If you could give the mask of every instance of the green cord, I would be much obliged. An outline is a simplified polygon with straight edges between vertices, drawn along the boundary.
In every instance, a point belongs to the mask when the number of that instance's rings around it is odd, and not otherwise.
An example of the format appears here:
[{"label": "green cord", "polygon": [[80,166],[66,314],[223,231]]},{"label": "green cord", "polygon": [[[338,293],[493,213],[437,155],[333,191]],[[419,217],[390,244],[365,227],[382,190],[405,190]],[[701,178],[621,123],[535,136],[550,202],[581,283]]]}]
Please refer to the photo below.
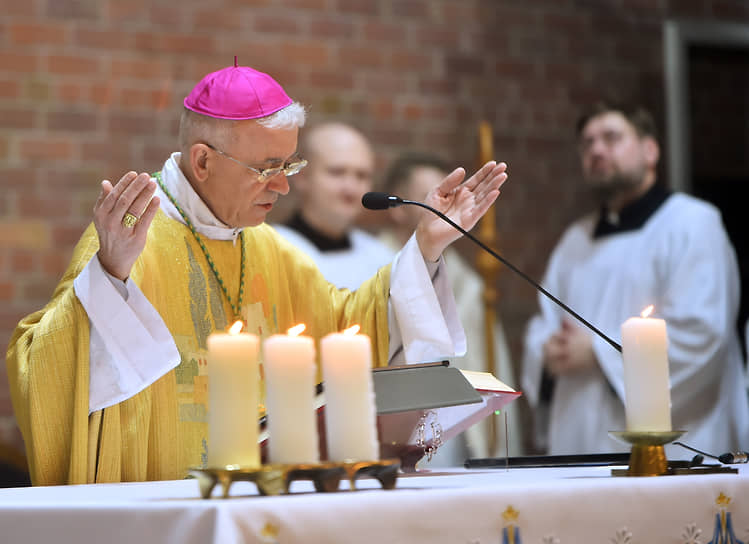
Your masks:
[{"label": "green cord", "polygon": [[232,309],[236,320],[243,320],[240,311],[243,298],[245,274],[245,248],[243,231],[239,232],[241,251],[240,280],[238,297],[236,306],[234,305],[226,287],[203,241],[192,223],[178,204],[174,198],[165,187],[160,171],[153,174],[159,185],[170,201],[175,207],[183,219],[195,238],[204,254],[207,262]]}]

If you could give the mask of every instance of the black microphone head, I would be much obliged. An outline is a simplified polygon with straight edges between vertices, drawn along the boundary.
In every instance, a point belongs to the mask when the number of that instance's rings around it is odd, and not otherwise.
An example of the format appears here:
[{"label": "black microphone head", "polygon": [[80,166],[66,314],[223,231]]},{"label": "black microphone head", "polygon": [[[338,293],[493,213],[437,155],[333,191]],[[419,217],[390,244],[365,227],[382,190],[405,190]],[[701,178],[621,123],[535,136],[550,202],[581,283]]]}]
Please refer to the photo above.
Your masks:
[{"label": "black microphone head", "polygon": [[381,210],[400,205],[402,202],[400,198],[396,196],[381,192],[368,192],[363,195],[362,200],[362,205],[366,208],[372,210]]}]

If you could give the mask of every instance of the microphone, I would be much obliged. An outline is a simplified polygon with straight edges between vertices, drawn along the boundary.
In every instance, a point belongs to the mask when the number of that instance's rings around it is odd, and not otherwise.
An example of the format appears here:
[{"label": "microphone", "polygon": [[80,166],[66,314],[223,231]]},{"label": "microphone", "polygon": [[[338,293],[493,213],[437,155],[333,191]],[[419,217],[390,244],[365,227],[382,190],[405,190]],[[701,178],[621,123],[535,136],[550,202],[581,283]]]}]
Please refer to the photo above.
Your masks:
[{"label": "microphone", "polygon": [[737,452],[721,454],[718,458],[719,461],[724,464],[744,464],[749,463],[749,453],[742,451],[737,451]]},{"label": "microphone", "polygon": [[430,211],[445,221],[517,274],[554,302],[621,353],[622,349],[620,345],[582,317],[523,272],[445,215],[439,211],[421,202],[404,199],[387,193],[377,192],[368,192],[362,196],[362,205],[366,208],[372,210],[381,210],[402,205],[415,205]]}]

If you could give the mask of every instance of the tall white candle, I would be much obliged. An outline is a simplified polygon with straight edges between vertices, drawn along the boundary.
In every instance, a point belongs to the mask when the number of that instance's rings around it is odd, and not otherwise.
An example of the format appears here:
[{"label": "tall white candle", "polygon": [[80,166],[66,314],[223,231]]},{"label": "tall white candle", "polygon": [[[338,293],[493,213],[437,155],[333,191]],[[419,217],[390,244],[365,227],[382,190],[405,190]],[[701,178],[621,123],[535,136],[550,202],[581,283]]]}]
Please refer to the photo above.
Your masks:
[{"label": "tall white candle", "polygon": [[232,465],[254,468],[260,465],[258,409],[259,382],[258,356],[259,338],[252,334],[238,332],[241,327],[241,322],[237,322],[229,333],[214,333],[207,338],[208,358],[208,392],[209,396],[208,417],[209,422],[208,467],[217,468]]},{"label": "tall white candle", "polygon": [[355,330],[349,329],[343,333],[331,333],[321,340],[321,356],[326,404],[325,411],[326,433],[328,457],[333,461],[356,460],[377,460],[379,456],[379,445],[376,426],[376,409],[372,378],[371,362],[372,356],[369,336],[357,333],[358,325]]},{"label": "tall white candle", "polygon": [[263,342],[263,362],[266,391],[266,400],[269,458],[269,462],[294,464],[319,462],[319,443],[317,425],[317,416],[314,405],[316,366],[314,341],[311,337],[296,335],[296,327],[289,330],[289,334],[271,336]]},{"label": "tall white candle", "polygon": [[652,310],[652,306],[643,311],[643,317],[633,317],[626,320],[622,327],[622,349],[625,392],[625,405],[626,425],[627,431],[653,431],[658,432],[671,430],[671,407],[667,350],[668,344],[665,320],[646,317]]}]

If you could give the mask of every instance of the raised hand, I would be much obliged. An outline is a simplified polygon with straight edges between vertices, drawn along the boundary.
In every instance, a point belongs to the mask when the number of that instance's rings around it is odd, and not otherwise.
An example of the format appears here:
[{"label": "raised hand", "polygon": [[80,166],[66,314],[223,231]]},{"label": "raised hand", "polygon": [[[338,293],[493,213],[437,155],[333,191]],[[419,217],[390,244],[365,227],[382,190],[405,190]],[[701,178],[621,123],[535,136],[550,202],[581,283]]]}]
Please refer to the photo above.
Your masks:
[{"label": "raised hand", "polygon": [[101,182],[101,190],[94,207],[94,223],[98,234],[100,247],[97,255],[102,266],[109,274],[122,280],[127,279],[135,262],[145,246],[148,229],[159,207],[159,198],[154,196],[156,184],[147,173],[138,174],[132,171],[125,174],[114,187],[108,179]]},{"label": "raised hand", "polygon": [[[424,203],[440,211],[466,230],[470,230],[486,212],[500,194],[499,189],[507,178],[507,164],[490,161],[480,168],[475,174],[465,181],[465,170],[459,167],[451,173],[436,187],[429,192]],[[423,256],[427,261],[436,261],[447,246],[461,236],[458,231],[433,214],[425,214],[417,225],[416,238]]]}]

